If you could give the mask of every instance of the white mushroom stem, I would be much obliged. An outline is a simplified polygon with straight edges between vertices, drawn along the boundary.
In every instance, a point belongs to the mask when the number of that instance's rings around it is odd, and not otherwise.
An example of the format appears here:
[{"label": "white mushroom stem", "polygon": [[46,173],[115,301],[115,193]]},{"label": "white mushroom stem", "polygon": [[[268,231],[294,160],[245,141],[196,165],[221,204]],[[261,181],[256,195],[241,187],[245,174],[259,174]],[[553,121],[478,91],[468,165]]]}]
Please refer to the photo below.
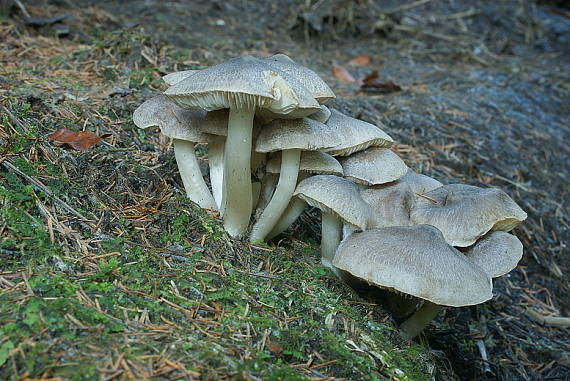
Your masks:
[{"label": "white mushroom stem", "polygon": [[257,210],[256,214],[261,215],[262,211],[265,209],[272,197],[275,190],[278,179],[277,174],[270,173],[266,173],[262,180],[261,191],[260,197],[257,204]]},{"label": "white mushroom stem", "polygon": [[301,150],[299,149],[282,150],[282,156],[279,180],[272,198],[260,217],[253,227],[250,240],[252,242],[264,240],[265,238],[277,223],[290,201],[296,186],[299,169]]},{"label": "white mushroom stem", "polygon": [[195,154],[194,143],[178,139],[173,139],[174,152],[179,172],[188,197],[202,208],[211,209],[217,209],[216,204],[213,197],[204,180]]},{"label": "white mushroom stem", "polygon": [[425,301],[421,308],[405,321],[400,326],[401,333],[404,339],[408,340],[413,338],[417,336],[421,331],[429,325],[429,324],[441,310],[444,307],[428,301]]},{"label": "white mushroom stem", "polygon": [[224,208],[224,228],[231,236],[236,237],[243,235],[247,231],[252,210],[252,191],[250,170],[253,120],[256,108],[230,108],[228,123],[228,131],[224,153]]},{"label": "white mushroom stem", "polygon": [[291,201],[284,212],[279,221],[267,236],[268,240],[280,234],[289,228],[299,217],[303,212],[307,206],[307,203],[303,200],[299,198],[295,197]]},{"label": "white mushroom stem", "polygon": [[321,216],[322,221],[321,242],[321,263],[326,266],[334,270],[332,263],[334,257],[341,240],[342,234],[342,225],[341,221],[336,214],[330,212],[322,211]]},{"label": "white mushroom stem", "polygon": [[210,180],[213,196],[220,212],[223,216],[222,204],[223,206],[223,188],[224,156],[225,136],[218,136],[212,135],[209,140],[208,145],[208,159],[210,176]]}]

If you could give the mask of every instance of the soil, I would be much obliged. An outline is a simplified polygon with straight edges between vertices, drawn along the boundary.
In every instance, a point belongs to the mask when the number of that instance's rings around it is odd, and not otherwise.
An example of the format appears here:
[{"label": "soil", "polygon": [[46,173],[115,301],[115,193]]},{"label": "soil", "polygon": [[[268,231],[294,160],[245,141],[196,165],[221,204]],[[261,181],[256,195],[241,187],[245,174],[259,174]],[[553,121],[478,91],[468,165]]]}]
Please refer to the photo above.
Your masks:
[{"label": "soil", "polygon": [[[79,43],[91,43],[101,31],[139,30],[152,37],[134,54],[110,51],[107,63],[99,60],[98,69],[112,80],[114,70],[121,70],[120,60],[142,63],[156,78],[171,71],[203,68],[242,54],[264,56],[281,52],[319,73],[338,95],[332,106],[359,119],[386,126],[386,130],[398,143],[395,150],[411,167],[442,182],[498,187],[506,191],[529,214],[528,220],[514,230],[525,246],[525,254],[519,266],[508,275],[494,280],[494,300],[471,308],[446,309],[421,339],[443,367],[463,380],[566,380],[570,378],[570,328],[541,325],[529,317],[527,308],[545,315],[570,316],[569,280],[570,208],[570,118],[570,13],[562,8],[531,1],[467,1],[459,0],[406,2],[409,8],[398,1],[259,1],[113,1],[26,1],[32,13],[48,17],[64,13],[71,15],[63,22],[70,30],[59,38]],[[118,83],[112,106],[126,113],[161,87]],[[308,215],[301,219],[290,235],[302,239],[314,234],[317,220]],[[30,34],[51,36],[59,30],[52,25],[43,27],[27,27]],[[378,70],[377,87],[365,88],[358,81]],[[345,68],[357,81],[344,81],[330,69],[334,66]],[[181,59],[173,63],[163,58],[165,49],[181,51]],[[349,61],[360,56],[370,57],[370,64],[354,66]],[[14,20],[22,20],[18,10],[11,8]],[[481,347],[486,349],[487,360],[483,360]],[[93,183],[94,188],[105,186]]]}]

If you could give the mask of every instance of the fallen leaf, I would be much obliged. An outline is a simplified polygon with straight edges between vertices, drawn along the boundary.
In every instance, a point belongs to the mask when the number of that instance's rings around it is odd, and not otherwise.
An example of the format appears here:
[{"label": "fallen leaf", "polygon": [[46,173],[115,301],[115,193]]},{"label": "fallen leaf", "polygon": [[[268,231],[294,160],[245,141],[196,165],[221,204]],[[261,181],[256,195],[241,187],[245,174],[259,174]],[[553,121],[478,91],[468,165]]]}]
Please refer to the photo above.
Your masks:
[{"label": "fallen leaf", "polygon": [[62,145],[66,144],[76,150],[81,151],[85,150],[91,147],[99,142],[102,139],[94,133],[88,130],[79,132],[71,131],[65,128],[61,128],[48,135],[48,139],[52,140]]},{"label": "fallen leaf", "polygon": [[335,78],[341,81],[348,82],[356,82],[356,80],[344,67],[339,65],[335,63],[334,62],[331,68],[332,73]]},{"label": "fallen leaf", "polygon": [[267,347],[269,351],[276,355],[278,355],[282,353],[284,348],[283,347],[281,344],[273,341],[269,341],[267,344]]},{"label": "fallen leaf", "polygon": [[360,55],[362,56],[358,56],[349,61],[349,65],[353,66],[364,67],[370,65],[371,61],[371,60],[370,56],[366,55]]},{"label": "fallen leaf", "polygon": [[388,82],[381,82],[378,80],[379,74],[377,70],[374,70],[371,74],[367,75],[362,79],[361,84],[361,90],[369,92],[374,92],[388,94],[390,93],[402,91],[402,87],[390,81]]}]

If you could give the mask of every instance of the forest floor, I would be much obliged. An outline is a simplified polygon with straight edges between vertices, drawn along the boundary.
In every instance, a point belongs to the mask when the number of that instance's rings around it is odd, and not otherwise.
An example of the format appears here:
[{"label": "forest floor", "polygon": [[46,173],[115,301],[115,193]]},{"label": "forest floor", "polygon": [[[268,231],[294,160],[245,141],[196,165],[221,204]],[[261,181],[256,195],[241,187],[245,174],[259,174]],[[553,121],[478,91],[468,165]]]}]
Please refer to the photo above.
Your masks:
[{"label": "forest floor", "polygon": [[[545,325],[532,316],[569,316],[570,172],[570,11],[528,1],[406,1],[285,1],[198,1],[24,1],[25,6],[0,6],[0,380],[242,379],[247,380],[347,379],[442,380],[566,380],[570,378],[570,328]],[[521,264],[507,276],[495,279],[493,300],[471,308],[446,308],[417,341],[402,341],[391,316],[370,295],[358,295],[318,264],[319,228],[314,211],[303,216],[288,234],[265,246],[229,239],[216,215],[201,210],[184,198],[170,143],[154,132],[138,130],[130,120],[134,109],[148,97],[165,89],[161,76],[172,71],[203,68],[242,54],[263,56],[281,52],[321,74],[338,96],[331,105],[359,119],[383,123],[397,143],[393,149],[414,169],[444,182],[503,188],[530,216],[514,231],[526,248]],[[46,137],[62,126],[74,131],[91,130],[103,140],[84,152],[56,145]],[[208,155],[205,147],[197,146],[203,159]]]}]

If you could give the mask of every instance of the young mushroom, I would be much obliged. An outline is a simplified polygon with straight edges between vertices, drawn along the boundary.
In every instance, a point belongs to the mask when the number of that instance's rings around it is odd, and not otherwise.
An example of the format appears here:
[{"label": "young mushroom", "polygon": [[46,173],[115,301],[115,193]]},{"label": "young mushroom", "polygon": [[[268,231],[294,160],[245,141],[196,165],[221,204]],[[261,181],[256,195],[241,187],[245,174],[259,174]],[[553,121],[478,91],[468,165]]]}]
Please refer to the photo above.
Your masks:
[{"label": "young mushroom", "polygon": [[231,236],[241,236],[247,230],[252,209],[252,190],[250,169],[252,142],[253,119],[256,113],[263,109],[274,115],[280,115],[292,118],[304,117],[319,110],[319,104],[302,86],[285,74],[272,69],[254,57],[246,56],[236,58],[214,66],[199,70],[166,90],[165,94],[183,107],[193,109],[202,109],[210,111],[229,108],[228,131],[224,153],[224,187],[225,191],[224,226]]},{"label": "young mushroom", "polygon": [[179,171],[187,194],[189,198],[203,208],[216,209],[217,207],[210,191],[204,181],[195,153],[194,143],[208,143],[208,137],[200,131],[200,127],[204,120],[206,112],[200,111],[190,111],[182,109],[162,94],[146,101],[137,108],[133,115],[133,122],[140,128],[159,127],[163,134],[173,139],[174,151]]},{"label": "young mushroom", "polygon": [[343,169],[345,177],[358,184],[365,186],[369,186],[383,184],[395,181],[406,174],[408,167],[399,156],[390,149],[377,147],[370,147],[362,151],[357,152],[347,157],[340,159]]},{"label": "young mushroom", "polygon": [[467,260],[464,255],[446,243],[440,231],[435,227],[428,225],[417,225],[409,227],[390,227],[369,230],[351,235],[343,240],[337,250],[333,262],[334,266],[372,285],[420,298],[425,300],[424,305],[400,326],[404,337],[408,339],[415,337],[433,318],[443,306],[452,306],[456,307],[479,304],[492,298],[492,280],[481,268]]},{"label": "young mushroom", "polygon": [[342,223],[350,224],[361,230],[365,230],[368,226],[371,218],[368,204],[361,198],[358,186],[349,180],[340,177],[328,175],[315,175],[300,182],[295,190],[294,195],[300,198],[312,206],[321,210],[321,246],[322,264],[330,268],[337,248],[341,240],[342,230]]},{"label": "young mushroom", "polygon": [[253,227],[250,238],[252,242],[263,240],[273,228],[289,203],[296,187],[301,155],[301,151],[318,150],[332,147],[338,144],[338,137],[328,129],[326,125],[308,118],[303,119],[281,120],[275,120],[264,126],[257,138],[255,151],[265,153],[281,151],[281,165],[279,179],[273,197]]},{"label": "young mushroom", "polygon": [[[341,164],[332,156],[320,151],[303,151],[301,157],[298,182],[303,180],[313,174],[317,174],[343,176],[343,170]],[[293,197],[277,223],[266,238],[268,240],[280,234],[293,224],[305,209],[307,205],[305,201],[297,197]],[[270,173],[279,170],[279,166],[280,162],[279,157],[274,157],[267,162],[267,172]]]},{"label": "young mushroom", "polygon": [[482,188],[461,184],[452,184],[440,187],[424,194],[424,197],[418,197],[411,211],[411,219],[414,224],[430,224],[441,230],[448,243],[453,246],[464,247],[472,245],[479,238],[491,230],[509,231],[525,219],[527,215],[506,193],[501,190],[493,188]]}]

